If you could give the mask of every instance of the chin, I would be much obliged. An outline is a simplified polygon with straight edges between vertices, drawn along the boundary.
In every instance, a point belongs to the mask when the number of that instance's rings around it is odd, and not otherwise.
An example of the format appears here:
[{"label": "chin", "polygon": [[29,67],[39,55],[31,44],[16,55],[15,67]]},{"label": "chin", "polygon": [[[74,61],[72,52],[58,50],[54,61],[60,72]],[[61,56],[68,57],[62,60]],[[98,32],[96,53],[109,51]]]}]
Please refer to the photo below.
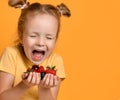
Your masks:
[{"label": "chin", "polygon": [[44,60],[39,61],[35,61],[31,60],[31,61],[33,64],[38,65],[42,63],[43,61]]},{"label": "chin", "polygon": [[39,61],[31,60],[33,59],[30,60],[33,64],[38,65],[42,63],[45,59],[43,57],[43,59]]}]

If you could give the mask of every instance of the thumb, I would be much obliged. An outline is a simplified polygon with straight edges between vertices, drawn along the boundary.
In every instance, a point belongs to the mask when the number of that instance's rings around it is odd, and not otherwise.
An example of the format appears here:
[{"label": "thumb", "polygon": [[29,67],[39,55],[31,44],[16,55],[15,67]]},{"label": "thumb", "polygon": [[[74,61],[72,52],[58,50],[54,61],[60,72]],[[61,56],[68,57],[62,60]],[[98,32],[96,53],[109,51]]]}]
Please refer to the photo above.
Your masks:
[{"label": "thumb", "polygon": [[30,73],[25,72],[22,74],[22,78],[23,80],[28,78],[29,74]]}]

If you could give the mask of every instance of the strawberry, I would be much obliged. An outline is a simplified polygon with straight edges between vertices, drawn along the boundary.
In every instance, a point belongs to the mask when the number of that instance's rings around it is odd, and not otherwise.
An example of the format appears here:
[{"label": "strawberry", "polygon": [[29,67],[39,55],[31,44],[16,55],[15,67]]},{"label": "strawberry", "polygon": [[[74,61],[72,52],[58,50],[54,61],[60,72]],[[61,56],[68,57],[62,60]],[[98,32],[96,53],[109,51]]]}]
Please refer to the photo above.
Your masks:
[{"label": "strawberry", "polygon": [[40,66],[38,70],[36,71],[39,72],[40,72],[40,73],[45,71],[43,66]]},{"label": "strawberry", "polygon": [[44,72],[49,73],[55,75],[56,75],[56,72],[55,67],[57,66],[51,66],[53,67],[47,66],[46,69],[46,71]]}]

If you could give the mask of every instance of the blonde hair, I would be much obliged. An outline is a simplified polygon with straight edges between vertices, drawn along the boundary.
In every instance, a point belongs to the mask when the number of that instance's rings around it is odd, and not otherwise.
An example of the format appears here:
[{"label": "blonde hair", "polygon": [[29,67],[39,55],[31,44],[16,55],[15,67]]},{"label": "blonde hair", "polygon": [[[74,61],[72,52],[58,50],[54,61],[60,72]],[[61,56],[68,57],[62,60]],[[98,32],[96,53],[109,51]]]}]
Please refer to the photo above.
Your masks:
[{"label": "blonde hair", "polygon": [[34,3],[31,4],[25,0],[15,0],[18,2],[13,3],[9,2],[9,4],[11,7],[20,8],[21,10],[21,14],[18,21],[18,39],[19,37],[18,41],[18,43],[20,39],[21,40],[23,36],[23,34],[25,23],[26,20],[28,15],[30,14],[34,15],[39,14],[49,14],[53,16],[58,20],[58,26],[59,24],[58,29],[57,38],[58,36],[58,35],[60,27],[60,16],[62,15],[68,17],[72,16],[71,15],[70,11],[66,5],[62,3],[61,4],[56,6],[56,7],[50,4],[46,4]]}]

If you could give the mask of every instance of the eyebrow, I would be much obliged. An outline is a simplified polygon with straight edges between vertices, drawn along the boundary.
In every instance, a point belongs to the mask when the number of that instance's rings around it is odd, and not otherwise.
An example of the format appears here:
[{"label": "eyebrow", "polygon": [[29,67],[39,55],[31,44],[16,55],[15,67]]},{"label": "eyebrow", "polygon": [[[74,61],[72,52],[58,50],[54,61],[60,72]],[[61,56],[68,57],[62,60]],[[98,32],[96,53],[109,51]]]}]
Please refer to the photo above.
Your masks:
[{"label": "eyebrow", "polygon": [[[44,35],[49,36],[53,36],[54,37],[58,35],[55,33],[47,33]],[[33,32],[30,34],[41,35],[37,32]]]},{"label": "eyebrow", "polygon": [[56,34],[45,34],[48,36],[56,36]]}]

